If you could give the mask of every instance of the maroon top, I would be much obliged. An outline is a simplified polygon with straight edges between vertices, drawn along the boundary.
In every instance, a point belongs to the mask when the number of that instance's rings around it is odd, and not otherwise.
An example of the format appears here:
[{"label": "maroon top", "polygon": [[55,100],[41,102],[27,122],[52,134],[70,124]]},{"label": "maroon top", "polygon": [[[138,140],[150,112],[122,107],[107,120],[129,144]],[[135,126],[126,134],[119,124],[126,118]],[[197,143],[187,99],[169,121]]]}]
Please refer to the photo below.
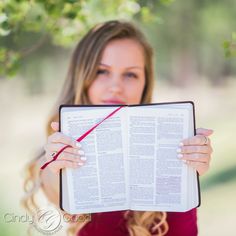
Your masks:
[{"label": "maroon top", "polygon": [[[125,211],[114,211],[116,212],[94,213],[93,212],[91,221],[84,226],[76,236],[94,236],[92,235],[101,236],[127,236],[129,235],[128,231],[126,227],[126,222],[123,216]],[[187,212],[167,212],[167,220],[169,228],[168,233],[164,236],[196,236],[198,232],[197,227],[197,213],[196,208]]]}]

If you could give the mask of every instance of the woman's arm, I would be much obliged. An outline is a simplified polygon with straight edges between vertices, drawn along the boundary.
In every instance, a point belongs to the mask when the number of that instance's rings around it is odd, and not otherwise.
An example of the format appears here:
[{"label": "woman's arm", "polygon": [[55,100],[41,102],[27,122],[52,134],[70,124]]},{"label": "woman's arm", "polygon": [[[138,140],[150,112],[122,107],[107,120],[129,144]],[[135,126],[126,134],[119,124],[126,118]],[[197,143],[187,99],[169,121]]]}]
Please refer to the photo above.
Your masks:
[{"label": "woman's arm", "polygon": [[43,191],[48,199],[48,200],[54,204],[58,205],[59,201],[59,174],[51,172],[48,168],[46,168],[43,170],[40,169],[41,166],[47,161],[44,154],[36,161],[36,165],[39,172],[39,173],[41,184]]}]

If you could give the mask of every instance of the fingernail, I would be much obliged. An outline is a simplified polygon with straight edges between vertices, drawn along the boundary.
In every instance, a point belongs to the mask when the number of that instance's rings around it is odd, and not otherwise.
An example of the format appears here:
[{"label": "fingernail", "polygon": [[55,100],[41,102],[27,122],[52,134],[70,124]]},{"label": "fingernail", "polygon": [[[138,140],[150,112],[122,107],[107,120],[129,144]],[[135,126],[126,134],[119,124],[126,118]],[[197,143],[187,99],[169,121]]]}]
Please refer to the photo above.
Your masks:
[{"label": "fingernail", "polygon": [[178,154],[177,156],[178,158],[182,158],[183,156],[183,154]]},{"label": "fingernail", "polygon": [[78,142],[77,141],[75,145],[77,146],[75,147],[81,148],[83,146]]},{"label": "fingernail", "polygon": [[78,154],[80,155],[84,155],[84,151],[80,150],[78,150]]},{"label": "fingernail", "polygon": [[79,158],[83,161],[87,160],[87,158],[83,156],[84,157]]},{"label": "fingernail", "polygon": [[78,166],[83,166],[85,164],[81,162],[80,163],[79,161]]},{"label": "fingernail", "polygon": [[180,141],[179,146],[184,146],[183,142],[181,142]]},{"label": "fingernail", "polygon": [[181,149],[179,147],[176,151],[178,152],[176,153],[180,153],[181,151]]}]

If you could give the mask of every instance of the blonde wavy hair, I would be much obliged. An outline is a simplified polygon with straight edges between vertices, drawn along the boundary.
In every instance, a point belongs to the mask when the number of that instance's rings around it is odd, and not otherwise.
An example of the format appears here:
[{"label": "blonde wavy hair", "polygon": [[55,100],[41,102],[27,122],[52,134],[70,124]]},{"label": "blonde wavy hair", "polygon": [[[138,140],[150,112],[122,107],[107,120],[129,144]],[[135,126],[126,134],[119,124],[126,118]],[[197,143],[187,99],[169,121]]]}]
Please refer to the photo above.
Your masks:
[{"label": "blonde wavy hair", "polygon": [[[47,124],[47,135],[54,133],[50,125],[52,121],[58,121],[58,108],[60,104],[91,104],[87,92],[89,87],[96,77],[96,74],[103,50],[110,41],[117,39],[132,39],[138,42],[142,47],[145,60],[145,86],[140,103],[151,103],[154,84],[153,59],[153,50],[140,30],[135,27],[133,23],[121,21],[110,21],[96,25],[90,30],[82,39],[78,44],[73,53],[66,80],[65,81],[61,93]],[[166,220],[167,214],[164,212],[157,212],[131,211],[133,212],[126,211],[124,217],[127,221],[127,228],[131,236],[136,236],[140,235],[145,236],[149,236],[154,235],[161,236],[165,235],[168,230],[168,225]],[[32,213],[38,208],[35,198],[37,192],[42,186],[39,167],[36,162],[45,155],[43,150],[27,165],[27,175],[24,184],[25,196],[22,201],[25,208]],[[76,223],[72,223],[68,230],[69,234],[75,235],[86,224],[78,222]]]}]

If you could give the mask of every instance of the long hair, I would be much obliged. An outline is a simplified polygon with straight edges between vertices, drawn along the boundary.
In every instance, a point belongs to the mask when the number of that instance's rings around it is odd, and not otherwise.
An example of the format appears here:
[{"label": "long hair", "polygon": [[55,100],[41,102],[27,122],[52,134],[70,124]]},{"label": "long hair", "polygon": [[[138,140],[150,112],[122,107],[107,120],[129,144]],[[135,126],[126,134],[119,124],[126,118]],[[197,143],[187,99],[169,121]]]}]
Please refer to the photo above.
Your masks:
[{"label": "long hair", "polygon": [[[58,121],[58,108],[60,104],[91,104],[87,93],[90,86],[96,77],[96,72],[101,59],[102,53],[108,43],[113,40],[118,39],[130,39],[134,40],[142,46],[145,63],[145,85],[140,103],[151,103],[154,84],[153,59],[153,50],[140,30],[136,28],[133,24],[128,22],[114,20],[99,24],[92,28],[81,40],[76,47],[72,56],[67,76],[56,104],[53,109],[52,113],[48,120],[47,127],[47,134],[49,135],[53,133],[50,125],[52,121]],[[124,215],[127,221],[127,228],[131,236],[143,235],[144,236],[156,235],[160,236],[165,235],[168,229],[165,212],[153,212],[133,211],[133,214],[128,214],[128,210]],[[39,169],[36,163],[38,159],[42,157],[44,154],[43,152],[30,162],[27,168],[27,172],[28,174],[25,180],[24,186],[26,194],[23,200],[23,205],[32,212],[37,206],[35,202],[35,194],[42,186],[40,179]],[[73,223],[69,229],[69,231],[74,235],[86,224],[82,223]]]}]

